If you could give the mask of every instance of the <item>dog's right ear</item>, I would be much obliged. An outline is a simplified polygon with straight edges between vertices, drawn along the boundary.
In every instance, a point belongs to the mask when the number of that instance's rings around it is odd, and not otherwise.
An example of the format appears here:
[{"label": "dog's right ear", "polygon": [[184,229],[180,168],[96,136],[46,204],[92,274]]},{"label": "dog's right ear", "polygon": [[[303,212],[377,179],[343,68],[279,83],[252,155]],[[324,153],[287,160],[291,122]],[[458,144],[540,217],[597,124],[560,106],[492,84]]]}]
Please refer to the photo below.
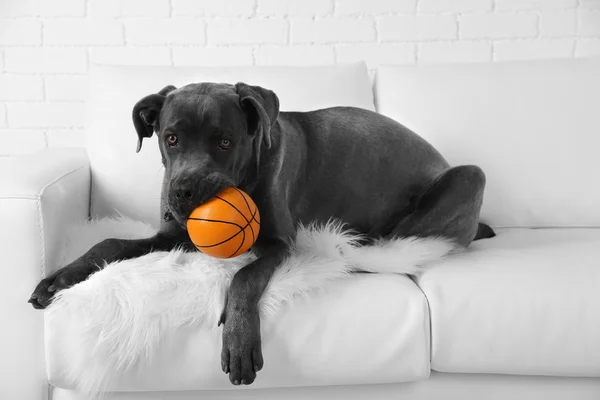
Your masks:
[{"label": "dog's right ear", "polygon": [[138,137],[138,143],[136,151],[137,152],[141,151],[142,141],[145,138],[149,138],[160,129],[158,122],[159,122],[159,115],[167,95],[177,87],[170,85],[167,86],[157,93],[146,96],[136,103],[133,109],[132,116],[133,121]]}]

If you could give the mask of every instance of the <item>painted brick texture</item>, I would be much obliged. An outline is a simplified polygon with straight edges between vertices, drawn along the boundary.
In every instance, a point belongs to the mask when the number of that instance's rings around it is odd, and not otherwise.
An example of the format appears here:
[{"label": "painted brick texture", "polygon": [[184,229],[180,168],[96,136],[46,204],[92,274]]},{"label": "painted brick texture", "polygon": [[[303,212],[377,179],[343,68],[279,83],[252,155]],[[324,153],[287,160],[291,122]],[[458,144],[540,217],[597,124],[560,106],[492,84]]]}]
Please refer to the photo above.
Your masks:
[{"label": "painted brick texture", "polygon": [[343,63],[365,60],[371,69],[383,64],[419,64],[497,61],[538,58],[600,57],[600,0],[80,0],[5,0],[0,2],[0,135],[19,138],[0,150],[0,159],[51,146],[75,146],[83,144],[82,113],[88,70],[93,63],[107,64],[196,66],[303,65]]}]

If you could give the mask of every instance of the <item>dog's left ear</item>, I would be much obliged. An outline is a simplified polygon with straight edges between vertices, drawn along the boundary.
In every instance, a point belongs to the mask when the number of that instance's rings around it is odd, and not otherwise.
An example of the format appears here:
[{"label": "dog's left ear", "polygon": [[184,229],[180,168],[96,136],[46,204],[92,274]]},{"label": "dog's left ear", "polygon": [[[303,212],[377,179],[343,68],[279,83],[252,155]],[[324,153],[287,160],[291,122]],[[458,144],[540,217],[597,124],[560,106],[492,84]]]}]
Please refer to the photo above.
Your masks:
[{"label": "dog's left ear", "polygon": [[235,86],[236,92],[239,96],[240,100],[240,104],[246,115],[249,134],[254,135],[254,143],[257,160],[259,162],[260,148],[263,143],[270,149],[271,143],[271,129],[277,119],[279,112],[279,99],[273,91],[257,86],[253,86],[238,82]]},{"label": "dog's left ear", "polygon": [[139,152],[141,148],[143,139],[152,137],[154,131],[158,132],[159,128],[158,122],[160,113],[161,110],[167,95],[177,87],[170,85],[165,87],[157,93],[146,96],[136,103],[132,112],[132,118],[138,137],[138,143],[136,151]]}]

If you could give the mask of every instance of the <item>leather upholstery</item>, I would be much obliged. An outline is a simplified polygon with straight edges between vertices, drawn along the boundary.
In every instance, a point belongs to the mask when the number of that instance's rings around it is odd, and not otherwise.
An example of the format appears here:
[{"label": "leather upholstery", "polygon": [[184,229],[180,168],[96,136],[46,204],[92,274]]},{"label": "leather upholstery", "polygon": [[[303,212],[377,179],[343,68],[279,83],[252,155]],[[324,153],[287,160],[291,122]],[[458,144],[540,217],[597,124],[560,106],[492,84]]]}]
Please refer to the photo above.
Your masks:
[{"label": "leather upholstery", "polygon": [[492,373],[586,377],[600,377],[600,229],[510,229],[499,232],[496,238],[474,243],[466,253],[448,258],[441,265],[426,272],[418,282],[429,302],[432,327],[432,368],[438,371],[458,373]]},{"label": "leather upholstery", "polygon": [[[356,400],[396,400],[400,399],[417,400],[472,400],[476,399],[495,400],[562,400],[566,399],[581,400],[597,400],[600,396],[600,379],[568,378],[482,374],[450,374],[433,372],[428,380],[408,383],[368,385],[354,385],[261,389],[253,389],[249,387],[238,387],[233,390],[160,392],[123,392],[111,393],[110,400],[282,400],[329,400],[333,399]],[[88,400],[72,391],[53,387],[51,400]]]},{"label": "leather upholstery", "polygon": [[[570,376],[599,376],[598,271],[600,229],[564,229],[550,230],[505,230],[497,238],[476,243],[468,253],[448,260],[419,279],[420,289],[404,277],[362,276],[295,304],[277,327],[265,327],[265,367],[256,385],[354,384],[359,377],[367,383],[425,379],[429,372],[428,331],[431,322],[432,369],[457,373],[444,375],[444,379],[394,386],[368,391],[370,398],[428,398],[432,396],[462,399],[474,392],[486,398],[599,398],[598,380],[484,376],[478,373],[535,374]],[[600,61],[566,61],[379,68],[375,99],[380,111],[403,122],[436,145],[453,164],[478,163],[485,169],[489,180],[483,215],[493,225],[516,226],[600,227],[600,193],[596,181],[599,120],[597,114]],[[0,399],[43,399],[44,359],[42,315],[24,303],[43,273],[56,269],[56,248],[65,225],[89,216],[90,189],[93,185],[93,216],[108,216],[116,211],[156,223],[157,185],[161,178],[159,158],[152,138],[136,157],[136,138],[129,121],[132,104],[151,90],[190,79],[253,77],[253,72],[190,69],[184,74],[156,76],[164,70],[133,67],[127,71],[101,70],[91,84],[98,94],[90,100],[87,127],[92,176],[85,151],[48,151],[13,161],[1,171],[0,216],[4,229],[0,230],[0,254],[6,286],[0,293],[0,314],[3,319],[0,344],[0,371],[10,371],[10,378],[0,384]],[[191,332],[180,337],[180,346],[166,347],[156,363],[140,377],[124,377],[121,390],[175,390],[205,388],[231,388],[218,368],[219,335],[208,332]],[[283,93],[282,106],[290,101],[288,109],[308,109],[340,102],[371,108],[373,103],[363,65],[362,72],[327,69],[298,72],[304,79],[289,78],[288,72],[264,73],[256,81]],[[215,392],[153,393],[151,398],[190,398]],[[291,398],[317,397],[317,392],[304,388],[277,392]],[[56,389],[56,399],[79,399],[69,390]],[[50,375],[55,384],[67,387],[57,367]],[[139,393],[121,393],[116,398],[146,398]],[[310,96],[313,82],[319,82],[319,96]],[[352,312],[345,304],[350,301],[358,311]],[[353,388],[345,386],[344,393],[354,393]],[[45,349],[53,357],[50,342]]]},{"label": "leather upholstery", "polygon": [[4,284],[0,294],[0,315],[2,320],[0,334],[0,370],[3,376],[0,386],[0,399],[39,399],[47,388],[44,367],[44,341],[43,314],[33,309],[26,301],[41,278],[55,269],[57,252],[65,226],[72,222],[85,220],[89,214],[90,171],[87,156],[83,149],[58,150],[54,149],[18,158],[6,163],[0,173],[0,243],[0,267]]},{"label": "leather upholstery", "polygon": [[[273,325],[265,324],[261,326],[263,340],[262,347],[265,364],[251,388],[363,384],[403,382],[426,379],[429,375],[429,321],[427,301],[417,286],[404,275],[357,274],[328,284],[327,290],[312,293],[283,308]],[[165,341],[150,363],[142,363],[120,380],[116,391],[164,391],[230,389],[232,385],[220,368],[221,328],[212,329],[192,327],[179,329],[170,339]],[[58,323],[47,326],[46,339],[48,373],[50,384],[66,389],[75,387],[65,375],[60,352],[62,338],[67,337],[68,324]]]},{"label": "leather upholstery", "polygon": [[600,119],[597,114],[600,100],[600,58],[593,59],[461,64],[451,65],[382,67],[378,69],[376,81],[376,100],[378,111],[403,123],[429,141],[453,164],[476,164],[482,167],[488,177],[482,213],[483,220],[495,226],[512,227],[600,227],[600,185],[596,185],[600,163],[597,150],[600,146]]}]

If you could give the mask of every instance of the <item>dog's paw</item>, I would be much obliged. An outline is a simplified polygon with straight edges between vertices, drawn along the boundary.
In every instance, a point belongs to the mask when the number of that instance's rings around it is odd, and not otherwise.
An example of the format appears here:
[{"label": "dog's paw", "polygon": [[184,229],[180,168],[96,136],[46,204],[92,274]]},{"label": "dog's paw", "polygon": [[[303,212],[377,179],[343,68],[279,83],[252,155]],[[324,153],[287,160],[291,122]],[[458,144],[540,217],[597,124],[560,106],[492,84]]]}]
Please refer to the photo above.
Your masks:
[{"label": "dog's paw", "polygon": [[43,309],[50,305],[55,294],[59,291],[65,289],[85,280],[94,272],[98,269],[97,268],[86,266],[68,266],[59,270],[50,276],[40,281],[33,293],[28,301],[36,309]]},{"label": "dog's paw", "polygon": [[248,385],[254,382],[257,372],[261,370],[263,366],[263,360],[261,348],[260,326],[257,314],[254,318],[247,316],[233,315],[228,313],[223,332],[223,344],[221,358],[222,370],[227,373],[232,384],[237,385],[241,384]]}]

